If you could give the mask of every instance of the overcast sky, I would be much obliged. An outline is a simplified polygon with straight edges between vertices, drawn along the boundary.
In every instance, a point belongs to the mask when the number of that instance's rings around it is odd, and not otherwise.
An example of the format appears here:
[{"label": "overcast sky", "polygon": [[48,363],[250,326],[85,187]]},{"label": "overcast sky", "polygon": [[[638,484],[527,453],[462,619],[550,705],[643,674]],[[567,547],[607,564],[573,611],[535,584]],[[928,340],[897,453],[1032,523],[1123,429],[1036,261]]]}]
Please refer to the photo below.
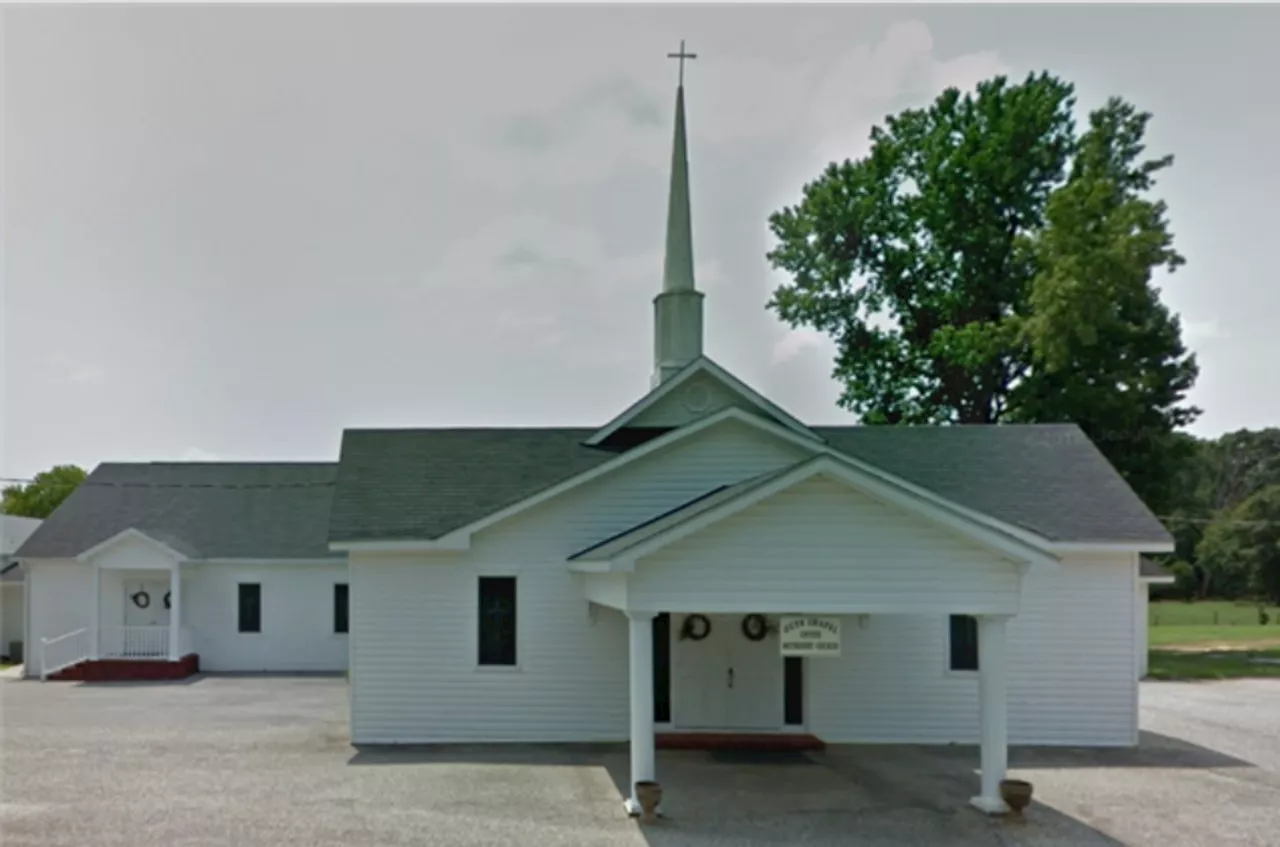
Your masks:
[{"label": "overcast sky", "polygon": [[925,104],[944,87],[1047,69],[1075,82],[1082,108],[1119,93],[1152,113],[1150,151],[1177,157],[1160,186],[1187,266],[1161,283],[1203,368],[1193,400],[1206,411],[1193,430],[1203,435],[1280,423],[1280,289],[1273,275],[1278,197],[1280,7],[736,7],[8,8],[3,11],[4,371],[0,475],[25,477],[54,463],[160,459],[334,459],[343,426],[586,425],[601,424],[648,389],[653,295],[659,290],[676,66],[664,57],[684,38],[698,55],[686,77],[696,266],[706,298],[706,353],[800,417],[815,423],[854,422],[836,405],[829,343],[785,328],[763,305],[780,280],[767,266],[769,212],[791,202],[829,160],[863,155],[870,126],[892,111]]}]

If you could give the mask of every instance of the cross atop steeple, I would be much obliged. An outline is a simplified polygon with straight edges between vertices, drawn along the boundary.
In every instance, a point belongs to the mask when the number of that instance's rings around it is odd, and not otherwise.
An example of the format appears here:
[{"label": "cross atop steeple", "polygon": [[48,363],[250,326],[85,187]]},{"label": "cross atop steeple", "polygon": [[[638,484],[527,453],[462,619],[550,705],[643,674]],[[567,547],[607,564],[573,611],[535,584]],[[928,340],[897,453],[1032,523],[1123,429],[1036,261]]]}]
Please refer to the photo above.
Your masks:
[{"label": "cross atop steeple", "polygon": [[683,82],[684,63],[686,59],[696,59],[698,55],[685,52],[685,42],[682,38],[680,45],[680,49],[678,53],[669,53],[667,58],[675,58],[679,59],[679,84],[682,88]]}]

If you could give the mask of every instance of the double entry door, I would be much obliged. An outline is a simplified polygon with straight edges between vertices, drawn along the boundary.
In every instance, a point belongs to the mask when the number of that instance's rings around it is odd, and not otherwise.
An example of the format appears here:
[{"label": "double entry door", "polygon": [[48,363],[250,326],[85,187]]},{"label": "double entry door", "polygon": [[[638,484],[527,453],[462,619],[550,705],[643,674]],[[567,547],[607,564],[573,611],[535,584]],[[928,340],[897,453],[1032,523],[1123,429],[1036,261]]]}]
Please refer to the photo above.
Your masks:
[{"label": "double entry door", "polygon": [[783,662],[776,633],[771,632],[759,641],[750,640],[742,631],[742,615],[706,615],[711,625],[709,634],[701,640],[679,637],[686,615],[671,615],[672,697],[673,723],[677,728],[731,730],[776,730],[783,726]]}]

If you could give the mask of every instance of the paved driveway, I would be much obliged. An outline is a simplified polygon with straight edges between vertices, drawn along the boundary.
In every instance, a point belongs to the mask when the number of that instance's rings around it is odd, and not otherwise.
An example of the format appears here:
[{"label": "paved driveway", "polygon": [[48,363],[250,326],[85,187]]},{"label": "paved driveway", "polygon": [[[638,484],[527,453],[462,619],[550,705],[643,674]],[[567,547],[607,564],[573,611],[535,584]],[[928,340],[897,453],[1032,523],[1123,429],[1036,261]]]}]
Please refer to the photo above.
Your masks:
[{"label": "paved driveway", "polygon": [[1280,681],[1144,686],[1144,741],[1137,751],[1015,750],[1014,771],[1032,778],[1042,799],[1025,825],[988,819],[964,805],[976,784],[973,748],[838,747],[818,757],[661,753],[658,768],[669,795],[668,819],[645,829],[621,816],[619,787],[627,772],[624,747],[391,750],[354,750],[346,743],[346,689],[338,679],[199,677],[190,683],[89,685],[1,681],[0,843],[8,847],[272,845],[570,845],[953,844],[980,845],[1274,845],[1280,842]]}]

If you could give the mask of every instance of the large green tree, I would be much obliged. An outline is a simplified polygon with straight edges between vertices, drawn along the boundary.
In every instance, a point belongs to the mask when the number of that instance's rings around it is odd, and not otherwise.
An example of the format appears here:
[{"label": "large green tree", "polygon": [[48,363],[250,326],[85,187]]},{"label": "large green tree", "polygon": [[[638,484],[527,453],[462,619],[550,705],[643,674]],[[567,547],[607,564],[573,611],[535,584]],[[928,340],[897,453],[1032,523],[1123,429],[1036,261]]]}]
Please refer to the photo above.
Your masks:
[{"label": "large green tree", "polygon": [[872,130],[870,154],[860,160],[833,164],[804,188],[801,201],[774,214],[769,221],[777,242],[768,259],[792,278],[777,289],[769,305],[789,325],[814,327],[838,342],[834,375],[845,387],[839,403],[870,423],[966,423],[1076,421],[1142,495],[1159,511],[1171,500],[1176,474],[1192,448],[1173,433],[1199,413],[1183,401],[1198,372],[1182,343],[1179,321],[1164,307],[1151,280],[1155,269],[1175,269],[1183,260],[1173,249],[1162,203],[1147,198],[1156,176],[1172,159],[1144,159],[1143,137],[1149,116],[1114,98],[1092,113],[1083,133],[1075,129],[1073,86],[1046,73],[1012,85],[1003,76],[983,83],[970,95],[947,89],[928,108],[903,111]]},{"label": "large green tree", "polygon": [[43,519],[48,517],[86,478],[86,471],[74,465],[59,465],[37,474],[31,483],[12,485],[4,488],[2,494],[2,510],[4,514]]}]

